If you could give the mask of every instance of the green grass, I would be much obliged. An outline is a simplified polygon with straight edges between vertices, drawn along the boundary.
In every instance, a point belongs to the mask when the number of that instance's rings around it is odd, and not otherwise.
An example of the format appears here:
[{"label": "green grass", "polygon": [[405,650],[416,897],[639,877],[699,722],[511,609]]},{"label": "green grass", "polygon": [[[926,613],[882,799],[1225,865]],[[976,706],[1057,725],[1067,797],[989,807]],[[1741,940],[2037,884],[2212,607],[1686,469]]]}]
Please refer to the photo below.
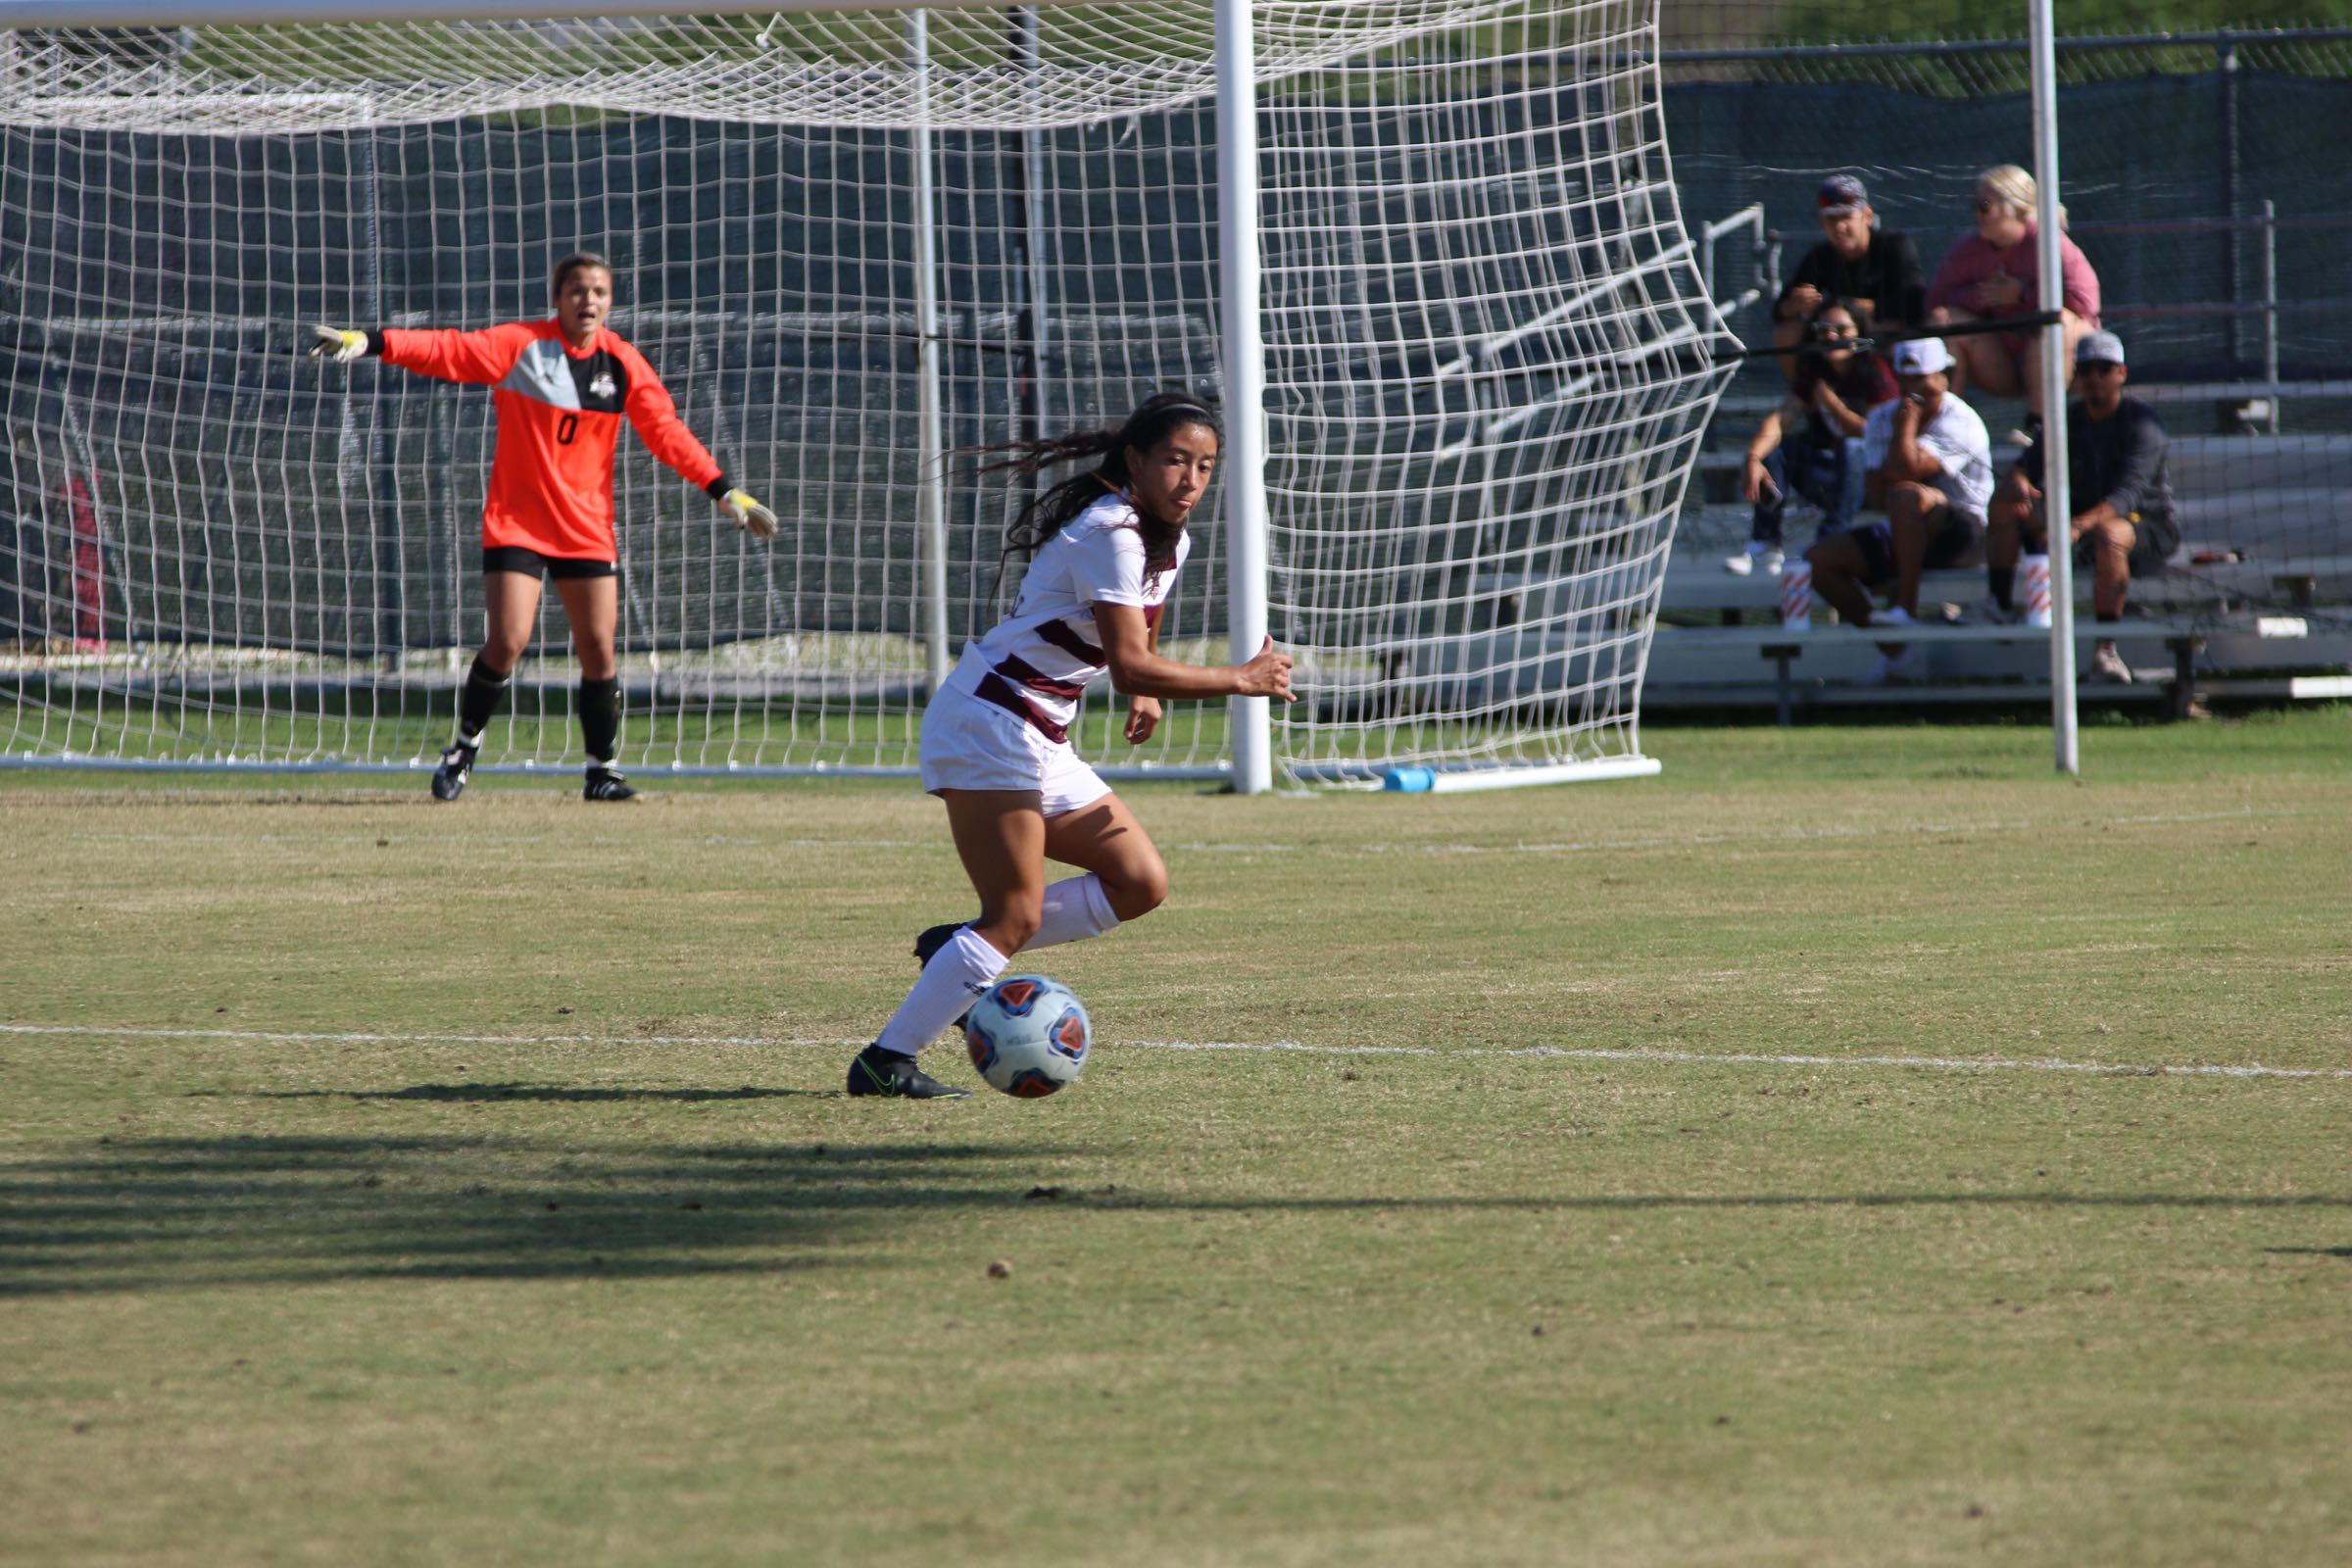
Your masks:
[{"label": "green grass", "polygon": [[[250,691],[217,708],[120,697],[12,700],[0,689],[0,756],[50,762],[62,758],[154,767],[191,767],[259,761],[394,770],[430,764],[454,732],[453,695],[354,690],[293,702]],[[675,761],[691,768],[916,768],[921,710],[812,702],[734,710],[697,701],[631,699],[624,713],[622,743],[633,766],[652,774]],[[1275,751],[1325,766],[1337,758],[1452,756],[1545,757],[1562,724],[1555,714],[1473,719],[1403,715],[1375,730],[1317,725],[1313,713],[1298,711],[1295,733],[1277,715]],[[1214,770],[1230,753],[1227,708],[1223,702],[1170,702],[1152,741],[1137,749],[1122,742],[1126,704],[1105,686],[1080,707],[1072,743],[1099,765]],[[487,734],[484,768],[489,773],[534,763],[567,777],[581,758],[571,691],[561,684],[523,695],[497,717]]]},{"label": "green grass", "polygon": [[[2341,710],[2188,726],[2092,726],[2080,782],[2055,776],[2036,726],[1651,729],[1658,780],[1483,796],[1217,798],[1168,786],[1130,793],[1174,869],[1172,903],[1131,931],[1045,956],[1093,1006],[1102,1043],[1082,1083],[1056,1101],[878,1105],[837,1096],[849,1041],[869,1037],[910,975],[907,937],[966,905],[937,807],[901,785],[679,783],[627,809],[593,809],[536,781],[486,779],[459,805],[314,781],[0,773],[0,1022],[69,1031],[0,1034],[0,1560],[12,1563],[2337,1564],[2352,1556],[2352,1174],[2344,1148],[2352,1077],[2200,1077],[2156,1068],[2253,1063],[2335,1073],[2352,1061],[2352,714]],[[1876,1066],[1883,1056],[2071,1062],[2117,1072]],[[1150,1043],[1300,1043],[1322,1052],[1176,1052]],[[1503,1055],[1528,1046],[1648,1056]]]}]

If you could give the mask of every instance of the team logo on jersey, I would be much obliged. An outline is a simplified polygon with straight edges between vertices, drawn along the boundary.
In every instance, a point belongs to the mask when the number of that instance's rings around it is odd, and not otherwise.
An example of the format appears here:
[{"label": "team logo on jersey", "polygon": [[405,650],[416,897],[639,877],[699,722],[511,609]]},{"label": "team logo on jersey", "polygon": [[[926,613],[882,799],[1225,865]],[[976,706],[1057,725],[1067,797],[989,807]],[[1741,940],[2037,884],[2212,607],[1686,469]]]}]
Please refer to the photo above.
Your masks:
[{"label": "team logo on jersey", "polygon": [[611,370],[599,370],[589,383],[588,391],[591,396],[599,398],[611,398],[616,395],[617,387]]}]

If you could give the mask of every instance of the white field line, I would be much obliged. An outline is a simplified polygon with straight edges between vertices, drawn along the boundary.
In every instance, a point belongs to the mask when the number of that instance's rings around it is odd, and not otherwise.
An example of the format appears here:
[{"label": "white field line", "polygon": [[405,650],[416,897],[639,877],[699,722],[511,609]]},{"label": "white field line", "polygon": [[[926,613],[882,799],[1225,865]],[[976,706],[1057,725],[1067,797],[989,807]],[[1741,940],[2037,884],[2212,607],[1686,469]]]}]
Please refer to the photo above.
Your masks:
[{"label": "white field line", "polygon": [[[1398,856],[1547,856],[1946,835],[2074,830],[2091,821],[2102,827],[2172,826],[2206,822],[2267,820],[2341,814],[2333,808],[2309,808],[2147,814],[2110,817],[1894,823],[1883,826],[1792,827],[1774,831],[1677,835],[1499,844],[1351,842],[1321,844],[1235,841],[1167,843],[1169,851],[1201,855]],[[84,842],[213,844],[329,844],[383,840],[404,844],[445,844],[458,849],[487,845],[546,846],[544,834],[456,839],[418,832],[394,832],[378,827],[332,834],[189,834],[81,830],[55,836]],[[598,846],[712,847],[829,852],[892,850],[948,851],[945,833],[934,838],[863,839],[821,837],[767,838],[742,835],[599,836],[567,842]]]},{"label": "white field line", "polygon": [[[1506,1057],[1711,1066],[1743,1065],[1975,1071],[2020,1071],[2128,1077],[2169,1076],[2308,1080],[2352,1080],[2352,1068],[2287,1068],[2249,1064],[2143,1064],[1990,1057],[1859,1056],[1554,1047],[1436,1049],[1404,1046],[1324,1046],[1294,1042],[1261,1043],[1107,1040],[1102,1044],[1116,1051],[1280,1053],[1341,1056]],[[726,1036],[470,1035],[434,1033],[309,1032],[0,1023],[0,1036],[237,1041],[305,1044],[452,1045],[525,1048],[580,1046],[651,1046],[855,1050],[868,1043],[862,1038]]]}]

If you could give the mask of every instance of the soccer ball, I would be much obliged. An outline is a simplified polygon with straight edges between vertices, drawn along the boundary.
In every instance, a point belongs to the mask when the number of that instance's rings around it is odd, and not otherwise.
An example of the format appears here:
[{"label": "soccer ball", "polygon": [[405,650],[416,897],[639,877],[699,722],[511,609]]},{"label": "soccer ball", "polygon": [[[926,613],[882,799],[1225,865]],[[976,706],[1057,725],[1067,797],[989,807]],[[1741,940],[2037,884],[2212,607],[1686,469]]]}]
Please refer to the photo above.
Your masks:
[{"label": "soccer ball", "polygon": [[964,1022],[967,1049],[973,1065],[992,1087],[1018,1098],[1041,1098],[1055,1093],[1077,1077],[1083,1067],[1091,1042],[1091,1025],[1082,1003],[1066,986],[1046,976],[1024,975],[1003,978],[974,1004]]}]

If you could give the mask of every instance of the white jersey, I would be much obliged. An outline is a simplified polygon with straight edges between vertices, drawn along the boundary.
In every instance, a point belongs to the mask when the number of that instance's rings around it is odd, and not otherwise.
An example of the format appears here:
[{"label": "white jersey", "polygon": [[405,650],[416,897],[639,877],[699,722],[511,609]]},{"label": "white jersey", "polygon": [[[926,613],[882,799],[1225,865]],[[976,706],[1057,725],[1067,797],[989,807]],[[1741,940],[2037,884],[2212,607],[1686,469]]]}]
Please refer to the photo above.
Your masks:
[{"label": "white jersey", "polygon": [[[1955,509],[1983,518],[1995,486],[1988,434],[1980,415],[1958,396],[1946,392],[1935,414],[1923,419],[1917,438],[1918,445],[1938,464],[1941,471],[1928,481],[1943,491]],[[1883,465],[1891,447],[1894,416],[1903,404],[1898,400],[1875,407],[1867,416],[1862,436],[1865,468],[1876,472]]]},{"label": "white jersey", "polygon": [[1081,513],[1039,549],[1026,571],[1014,611],[982,638],[968,642],[946,687],[1019,712],[1052,741],[1062,742],[1087,686],[1108,668],[1093,611],[1097,604],[1133,606],[1143,611],[1148,627],[1156,627],[1175,577],[1190,554],[1190,532],[1179,533],[1172,566],[1154,575],[1146,570],[1146,548],[1132,505],[1124,496],[1106,495]]}]

